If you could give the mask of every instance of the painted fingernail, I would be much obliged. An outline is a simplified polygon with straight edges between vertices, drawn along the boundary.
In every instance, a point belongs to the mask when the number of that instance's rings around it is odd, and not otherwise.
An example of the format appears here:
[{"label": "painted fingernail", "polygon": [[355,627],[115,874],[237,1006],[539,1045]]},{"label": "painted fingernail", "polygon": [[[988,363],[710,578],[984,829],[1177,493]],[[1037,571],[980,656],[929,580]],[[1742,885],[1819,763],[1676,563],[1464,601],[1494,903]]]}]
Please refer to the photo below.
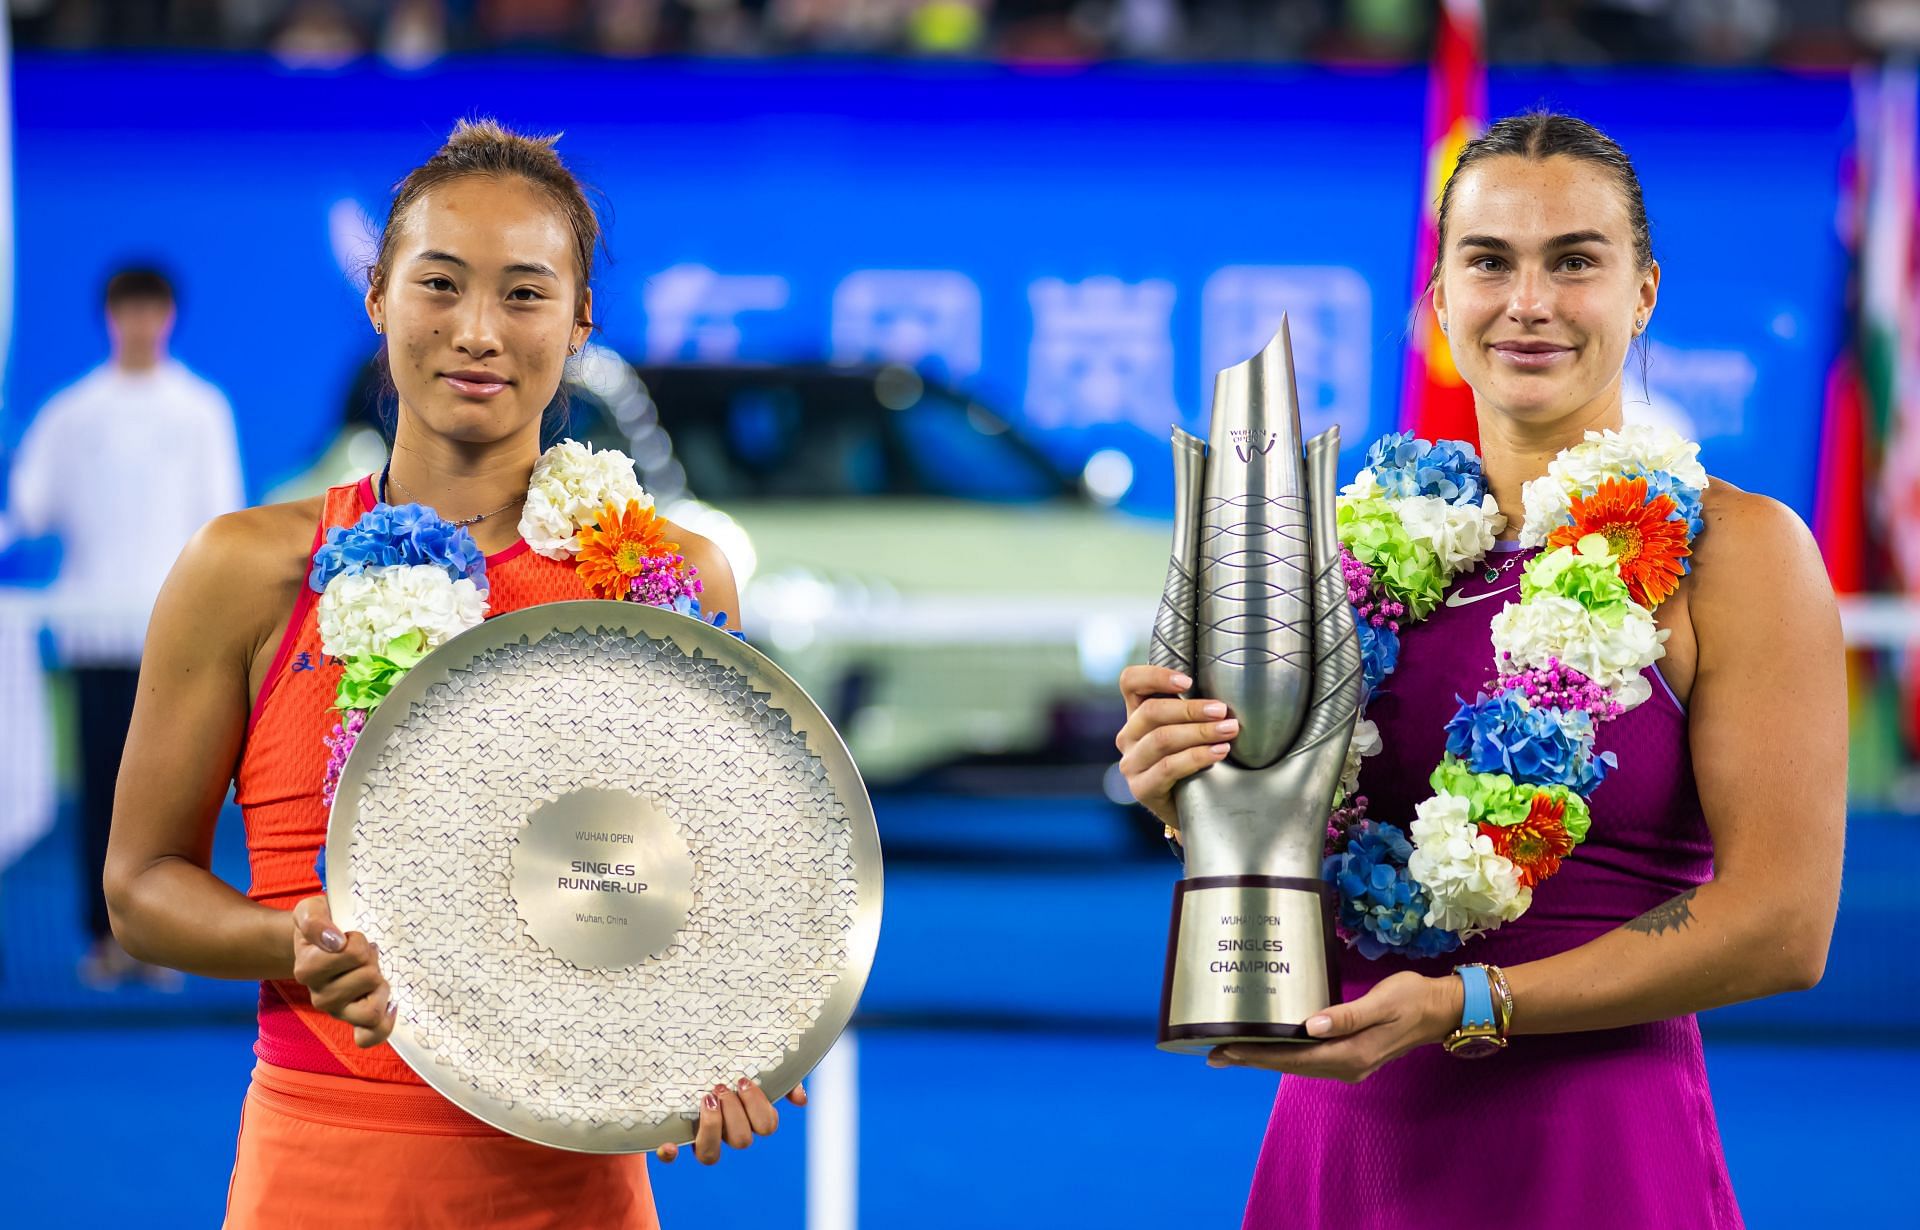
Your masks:
[{"label": "painted fingernail", "polygon": [[327,952],[337,953],[343,950],[345,945],[345,937],[332,927],[322,929],[319,946]]},{"label": "painted fingernail", "polygon": [[736,1086],[739,1091],[744,1092],[750,1089],[751,1085],[751,1081],[747,1078],[741,1078],[736,1082]]},{"label": "painted fingernail", "polygon": [[1189,676],[1177,673],[1172,676],[1170,681],[1174,688],[1178,690],[1186,690],[1192,686],[1193,681]]},{"label": "painted fingernail", "polygon": [[1240,725],[1236,719],[1229,719],[1215,725],[1213,733],[1222,736],[1229,736],[1237,733]]},{"label": "painted fingernail", "polygon": [[718,1100],[713,1094],[710,1093],[703,1096],[703,1107],[707,1110],[717,1110],[719,1105]]},{"label": "painted fingernail", "polygon": [[390,1001],[386,1007],[385,1012],[386,1016],[390,1019],[397,1017],[398,1008],[397,1001]]},{"label": "painted fingernail", "polygon": [[1208,702],[1201,707],[1202,715],[1207,718],[1218,718],[1226,716],[1227,708],[1224,703],[1216,702]]}]

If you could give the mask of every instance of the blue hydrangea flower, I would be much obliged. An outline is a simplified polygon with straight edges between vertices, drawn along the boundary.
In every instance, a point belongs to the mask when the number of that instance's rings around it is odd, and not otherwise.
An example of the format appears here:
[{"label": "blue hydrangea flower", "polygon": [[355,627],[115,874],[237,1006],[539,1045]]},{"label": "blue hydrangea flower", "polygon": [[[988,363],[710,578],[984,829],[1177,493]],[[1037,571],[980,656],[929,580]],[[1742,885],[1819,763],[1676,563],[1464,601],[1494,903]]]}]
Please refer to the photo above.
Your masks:
[{"label": "blue hydrangea flower", "polygon": [[1393,630],[1385,626],[1374,627],[1366,620],[1356,618],[1367,698],[1370,702],[1387,676],[1396,669],[1400,648],[1400,638]]},{"label": "blue hydrangea flower", "polygon": [[417,504],[394,506],[382,503],[362,515],[352,526],[330,528],[314,557],[308,583],[311,589],[320,593],[336,575],[356,575],[370,568],[395,565],[434,565],[444,568],[454,580],[471,579],[479,589],[486,590],[485,558],[467,529],[448,522],[429,509]]},{"label": "blue hydrangea flower", "polygon": [[1388,492],[1402,496],[1435,496],[1455,505],[1478,504],[1486,492],[1479,456],[1469,442],[1444,440],[1433,443],[1415,438],[1410,431],[1383,436],[1369,448],[1366,461],[1377,483]]},{"label": "blue hydrangea flower", "polygon": [[[727,628],[728,617],[726,611],[718,611],[708,621],[717,629],[725,631],[730,635],[744,642],[748,639],[743,630]],[[701,617],[697,598],[693,602],[691,613],[697,617]]]},{"label": "blue hydrangea flower", "polygon": [[1600,785],[1612,763],[1611,756],[1595,757],[1591,718],[1583,709],[1561,714],[1543,707],[1528,708],[1514,692],[1504,692],[1491,697],[1483,694],[1471,703],[1457,699],[1461,706],[1446,728],[1448,752],[1466,763],[1474,772],[1503,773],[1520,783],[1563,786],[1585,797]]},{"label": "blue hydrangea flower", "polygon": [[1456,932],[1434,927],[1424,927],[1403,950],[1405,956],[1420,958],[1433,958],[1460,949],[1462,940]]},{"label": "blue hydrangea flower", "polygon": [[1424,889],[1410,878],[1406,865],[1412,849],[1404,831],[1393,824],[1364,819],[1352,825],[1344,848],[1323,861],[1323,878],[1337,890],[1340,902],[1340,922],[1362,954],[1372,960],[1390,952],[1432,957],[1459,947],[1460,940],[1455,933],[1425,926],[1423,919],[1429,905]]}]

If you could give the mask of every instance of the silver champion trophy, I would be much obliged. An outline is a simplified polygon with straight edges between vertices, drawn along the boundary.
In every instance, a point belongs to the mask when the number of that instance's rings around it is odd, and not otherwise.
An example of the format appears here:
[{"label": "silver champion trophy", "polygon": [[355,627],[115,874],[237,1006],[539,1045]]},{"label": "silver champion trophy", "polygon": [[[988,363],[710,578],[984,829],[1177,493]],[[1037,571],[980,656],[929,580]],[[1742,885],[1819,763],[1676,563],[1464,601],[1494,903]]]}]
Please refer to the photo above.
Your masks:
[{"label": "silver champion trophy", "polygon": [[827,718],[786,674],[756,649],[695,618],[632,603],[576,600],[507,612],[450,640],[412,668],[370,718],[346,765],[329,823],[327,895],[335,920],[375,940],[400,1013],[390,1042],[408,1065],[455,1104],[500,1129],[551,1146],[590,1152],[632,1152],[692,1139],[703,1093],[746,1075],[778,1098],[818,1062],[850,1019],[874,955],[881,909],[881,859],[873,812],[856,766]]},{"label": "silver champion trophy", "polygon": [[1159,1032],[1161,1048],[1192,1053],[1233,1042],[1306,1040],[1305,1020],[1335,1001],[1332,896],[1320,877],[1326,828],[1362,698],[1361,654],[1339,564],[1335,524],[1337,427],[1302,444],[1288,325],[1286,318],[1260,354],[1217,375],[1207,442],[1175,429],[1176,504],[1172,558],[1152,637],[1150,661],[1193,678],[1192,696],[1225,702],[1241,726],[1228,757],[1184,781],[1173,793],[1185,855],[1185,878],[1176,886]]}]

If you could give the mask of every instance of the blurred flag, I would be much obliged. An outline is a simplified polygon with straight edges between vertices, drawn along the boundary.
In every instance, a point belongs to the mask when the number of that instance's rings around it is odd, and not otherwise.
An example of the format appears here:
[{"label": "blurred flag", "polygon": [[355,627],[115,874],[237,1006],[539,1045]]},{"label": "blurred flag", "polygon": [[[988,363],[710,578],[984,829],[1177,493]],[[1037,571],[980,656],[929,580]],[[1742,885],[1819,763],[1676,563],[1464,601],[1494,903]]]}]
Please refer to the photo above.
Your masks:
[{"label": "blurred flag", "polygon": [[1427,106],[1426,169],[1419,238],[1414,265],[1415,292],[1418,299],[1406,367],[1400,424],[1425,439],[1452,438],[1478,442],[1471,390],[1462,382],[1425,291],[1438,252],[1437,201],[1465,143],[1482,131],[1486,122],[1486,81],[1482,0],[1444,0],[1439,13]]},{"label": "blurred flag", "polygon": [[1915,168],[1920,81],[1911,62],[1897,62],[1886,67],[1870,85],[1871,99],[1861,111],[1869,123],[1861,144],[1871,158],[1866,214],[1860,245],[1861,369],[1875,435],[1882,443],[1878,501],[1897,584],[1909,594],[1920,594],[1920,281],[1915,272],[1916,177]]},{"label": "blurred flag", "polygon": [[1850,322],[1826,382],[1817,467],[1813,529],[1836,592],[1850,595],[1867,589],[1869,446],[1872,426],[1863,374],[1867,270],[1862,258],[1868,230],[1876,160],[1872,146],[1877,130],[1878,74],[1862,68],[1853,80],[1854,146],[1842,159],[1835,229],[1848,257]]},{"label": "blurred flag", "polygon": [[1835,591],[1842,595],[1859,593],[1867,589],[1868,530],[1866,512],[1866,410],[1858,365],[1853,355],[1844,352],[1832,365],[1826,387],[1815,503],[1814,530]]},{"label": "blurred flag", "polygon": [[[1861,70],[1855,77],[1856,162],[1847,200],[1853,202],[1847,239],[1852,253],[1857,313],[1852,353],[1841,356],[1830,381],[1822,437],[1815,529],[1836,590],[1847,593],[1884,587],[1920,597],[1920,277],[1916,277],[1916,143],[1920,141],[1920,81],[1911,62],[1895,61],[1880,70]],[[1885,721],[1892,697],[1891,683],[1858,652],[1849,654],[1856,786],[1867,763],[1899,758],[1894,724]],[[1920,653],[1904,653],[1905,729],[1910,740],[1920,728]]]}]

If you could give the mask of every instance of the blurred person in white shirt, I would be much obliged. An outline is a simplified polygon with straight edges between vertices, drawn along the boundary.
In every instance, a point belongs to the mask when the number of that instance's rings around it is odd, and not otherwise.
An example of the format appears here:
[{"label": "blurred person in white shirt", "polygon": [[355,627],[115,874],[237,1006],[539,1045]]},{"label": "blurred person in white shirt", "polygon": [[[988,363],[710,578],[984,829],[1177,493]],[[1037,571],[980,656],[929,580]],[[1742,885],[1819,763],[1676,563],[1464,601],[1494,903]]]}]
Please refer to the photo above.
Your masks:
[{"label": "blurred person in white shirt", "polygon": [[91,944],[79,973],[92,986],[109,987],[132,975],[165,986],[179,977],[132,961],[112,937],[100,884],[120,758],[135,698],[142,641],[155,597],[176,556],[204,522],[245,504],[232,410],[224,394],[169,355],[168,344],[176,318],[175,295],[166,276],[150,268],[129,268],[116,273],[106,285],[105,316],[111,351],[107,361],[52,397],[29,425],[14,462],[0,540],[51,534],[63,545],[60,573],[49,591],[49,617],[62,665],[74,678],[79,743],[82,885]]}]

